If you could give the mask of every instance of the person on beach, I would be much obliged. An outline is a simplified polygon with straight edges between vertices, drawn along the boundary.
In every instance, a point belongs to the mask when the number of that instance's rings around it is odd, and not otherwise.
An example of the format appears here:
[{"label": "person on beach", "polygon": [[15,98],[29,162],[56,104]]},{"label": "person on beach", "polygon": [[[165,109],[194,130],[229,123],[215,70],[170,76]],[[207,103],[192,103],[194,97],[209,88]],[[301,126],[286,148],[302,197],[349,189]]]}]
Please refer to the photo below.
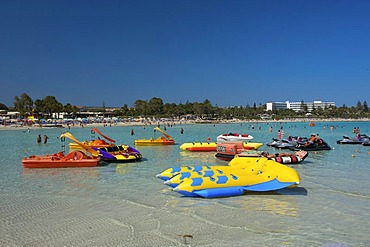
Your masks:
[{"label": "person on beach", "polygon": [[38,134],[37,139],[37,143],[40,144],[41,142],[41,136],[42,135]]},{"label": "person on beach", "polygon": [[43,137],[44,143],[45,144],[46,144],[48,139],[50,138],[45,134]]}]

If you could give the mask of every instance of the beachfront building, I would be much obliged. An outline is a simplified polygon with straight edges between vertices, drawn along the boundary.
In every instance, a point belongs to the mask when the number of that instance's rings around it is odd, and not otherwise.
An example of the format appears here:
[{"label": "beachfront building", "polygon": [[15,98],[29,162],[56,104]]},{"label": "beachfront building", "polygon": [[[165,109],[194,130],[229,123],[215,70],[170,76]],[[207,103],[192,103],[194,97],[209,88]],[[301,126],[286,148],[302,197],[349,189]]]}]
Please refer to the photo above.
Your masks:
[{"label": "beachfront building", "polygon": [[314,109],[322,108],[323,109],[327,108],[331,106],[335,106],[335,102],[325,102],[318,100],[316,100],[312,102],[303,102],[305,101],[297,102],[292,102],[288,101],[284,102],[267,102],[266,105],[266,111],[278,110],[291,109],[297,112],[301,111],[305,111],[310,112]]}]

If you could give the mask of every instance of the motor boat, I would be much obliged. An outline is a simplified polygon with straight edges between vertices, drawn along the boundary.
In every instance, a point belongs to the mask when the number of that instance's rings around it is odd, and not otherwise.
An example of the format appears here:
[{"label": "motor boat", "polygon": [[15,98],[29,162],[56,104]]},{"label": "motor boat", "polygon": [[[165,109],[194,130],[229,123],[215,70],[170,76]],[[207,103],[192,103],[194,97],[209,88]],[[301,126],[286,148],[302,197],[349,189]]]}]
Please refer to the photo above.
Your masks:
[{"label": "motor boat", "polygon": [[231,142],[239,142],[237,141],[247,142],[253,139],[253,136],[247,134],[229,133],[227,134],[222,134],[218,136],[217,137],[217,142]]}]

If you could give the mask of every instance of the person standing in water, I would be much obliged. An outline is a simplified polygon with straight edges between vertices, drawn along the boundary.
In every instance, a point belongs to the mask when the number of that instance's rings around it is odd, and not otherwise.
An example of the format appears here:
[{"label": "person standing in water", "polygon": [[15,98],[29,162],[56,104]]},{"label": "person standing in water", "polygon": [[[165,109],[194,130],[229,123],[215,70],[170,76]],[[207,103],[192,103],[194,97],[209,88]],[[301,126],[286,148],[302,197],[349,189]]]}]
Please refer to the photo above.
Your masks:
[{"label": "person standing in water", "polygon": [[44,138],[44,144],[46,144],[48,139],[50,138],[45,134],[43,140]]},{"label": "person standing in water", "polygon": [[40,144],[41,142],[41,136],[42,135],[38,134],[37,139],[37,143]]}]

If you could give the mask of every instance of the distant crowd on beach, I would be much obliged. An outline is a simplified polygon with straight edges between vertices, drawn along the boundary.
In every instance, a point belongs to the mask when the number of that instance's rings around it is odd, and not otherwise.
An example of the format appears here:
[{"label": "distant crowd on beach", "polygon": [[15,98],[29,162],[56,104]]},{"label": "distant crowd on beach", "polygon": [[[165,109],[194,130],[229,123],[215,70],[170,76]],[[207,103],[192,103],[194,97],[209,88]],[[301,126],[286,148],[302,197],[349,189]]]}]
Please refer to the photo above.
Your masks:
[{"label": "distant crowd on beach", "polygon": [[[333,122],[370,121],[370,119],[338,119],[334,118],[330,119],[319,119],[305,118],[273,120],[269,119],[259,120],[248,120],[232,119],[218,120],[186,119],[178,119],[178,120],[162,118],[159,119],[155,118],[134,118],[132,119],[117,119],[108,121],[100,120],[99,121],[87,119],[76,120],[60,121],[52,123],[36,123],[28,121],[20,121],[8,123],[3,122],[0,126],[0,129],[18,128],[22,129],[27,128],[61,127],[70,129],[78,127],[83,128],[90,126],[93,127],[130,126],[140,126],[163,125],[165,126],[170,125],[193,124],[214,124],[233,123],[250,124],[249,127],[253,129],[258,125],[258,129],[261,130],[261,125],[258,123],[264,123],[272,125],[271,126],[268,131],[273,132],[273,125],[286,122]],[[334,126],[326,126],[332,130],[336,127]]]}]

